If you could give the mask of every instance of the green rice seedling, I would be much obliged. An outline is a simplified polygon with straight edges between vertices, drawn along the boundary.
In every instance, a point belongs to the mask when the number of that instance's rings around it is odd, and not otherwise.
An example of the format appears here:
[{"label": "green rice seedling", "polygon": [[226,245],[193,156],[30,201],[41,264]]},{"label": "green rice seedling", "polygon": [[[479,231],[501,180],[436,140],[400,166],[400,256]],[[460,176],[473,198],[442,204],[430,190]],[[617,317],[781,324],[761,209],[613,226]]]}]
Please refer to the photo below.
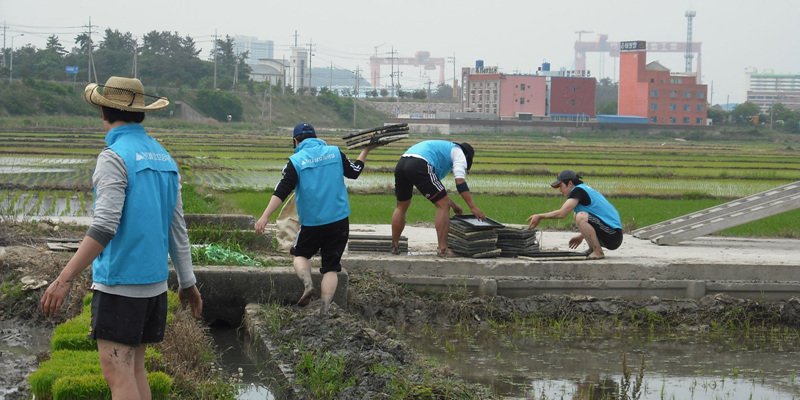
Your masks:
[{"label": "green rice seedling", "polygon": [[309,351],[305,351],[300,356],[300,361],[294,368],[295,376],[297,383],[303,387],[307,388],[310,398],[333,398],[344,389],[353,385],[355,381],[355,377],[347,376],[345,368],[347,363],[347,358],[344,354],[336,355],[326,352],[319,354]]}]

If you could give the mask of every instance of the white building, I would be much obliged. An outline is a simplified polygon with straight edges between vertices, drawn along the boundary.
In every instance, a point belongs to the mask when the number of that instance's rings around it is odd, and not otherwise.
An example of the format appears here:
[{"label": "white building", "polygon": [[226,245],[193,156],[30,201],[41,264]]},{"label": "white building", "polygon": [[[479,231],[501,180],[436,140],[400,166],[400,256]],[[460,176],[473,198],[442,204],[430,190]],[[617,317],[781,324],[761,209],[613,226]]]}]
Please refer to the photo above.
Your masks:
[{"label": "white building", "polygon": [[258,64],[260,59],[272,59],[274,56],[274,42],[270,40],[259,40],[255,37],[245,36],[234,36],[234,52],[237,54],[241,54],[248,50],[249,56],[247,60],[248,65]]},{"label": "white building", "polygon": [[785,108],[797,111],[800,111],[800,74],[776,74],[769,70],[759,73],[756,68],[750,67],[745,69],[744,84],[744,98],[749,102],[757,104],[763,112],[776,103],[781,103]]}]

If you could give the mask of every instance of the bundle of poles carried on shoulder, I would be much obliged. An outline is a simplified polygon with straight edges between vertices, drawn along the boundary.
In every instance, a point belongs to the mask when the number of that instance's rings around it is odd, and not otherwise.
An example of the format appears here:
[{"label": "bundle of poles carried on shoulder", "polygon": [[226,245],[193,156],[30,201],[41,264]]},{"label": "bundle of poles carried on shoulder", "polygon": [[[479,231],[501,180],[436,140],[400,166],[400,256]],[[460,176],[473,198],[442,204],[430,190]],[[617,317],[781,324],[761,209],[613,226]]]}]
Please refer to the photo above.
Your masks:
[{"label": "bundle of poles carried on shoulder", "polygon": [[342,137],[348,149],[358,149],[376,144],[380,146],[388,144],[409,137],[408,132],[408,123],[401,123],[399,124],[387,125],[366,130],[355,133]]}]

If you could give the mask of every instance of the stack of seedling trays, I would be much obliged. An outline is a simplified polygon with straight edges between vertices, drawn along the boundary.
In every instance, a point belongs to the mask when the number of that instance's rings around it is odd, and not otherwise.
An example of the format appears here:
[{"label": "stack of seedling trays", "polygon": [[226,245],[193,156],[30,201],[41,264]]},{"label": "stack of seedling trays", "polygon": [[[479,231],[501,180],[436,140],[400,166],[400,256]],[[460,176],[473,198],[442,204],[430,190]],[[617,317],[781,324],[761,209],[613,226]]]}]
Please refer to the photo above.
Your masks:
[{"label": "stack of seedling trays", "polygon": [[348,150],[353,149],[359,149],[371,145],[385,145],[408,137],[408,126],[406,122],[400,124],[388,125],[370,129],[359,132],[343,137]]},{"label": "stack of seedling trays", "polygon": [[[355,235],[351,234],[349,237],[348,246],[348,252],[382,252],[389,253],[392,249],[392,237],[389,235]],[[407,237],[401,236],[399,240],[399,249],[401,253],[408,253],[408,242]]]},{"label": "stack of seedling trays", "polygon": [[520,228],[504,227],[495,230],[498,236],[497,242],[497,246],[501,251],[500,257],[532,256],[539,252],[540,248],[536,235],[539,231],[535,229]]},{"label": "stack of seedling trays", "polygon": [[456,215],[451,218],[448,236],[448,247],[457,255],[474,258],[492,258],[500,256],[501,250],[497,248],[497,243],[498,237],[496,230],[505,226],[488,218],[482,221],[478,219],[473,215]]}]

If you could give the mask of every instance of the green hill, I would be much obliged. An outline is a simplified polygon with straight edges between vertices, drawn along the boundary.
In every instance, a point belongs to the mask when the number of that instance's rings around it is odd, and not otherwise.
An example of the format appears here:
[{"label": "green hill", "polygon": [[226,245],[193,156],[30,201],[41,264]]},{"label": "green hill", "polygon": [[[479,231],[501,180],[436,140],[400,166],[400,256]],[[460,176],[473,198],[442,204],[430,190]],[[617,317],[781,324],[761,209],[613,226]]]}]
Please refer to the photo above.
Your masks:
[{"label": "green hill", "polygon": [[[159,127],[180,129],[184,128],[217,130],[222,129],[244,130],[291,126],[303,120],[327,128],[360,129],[382,125],[389,116],[370,107],[367,100],[342,97],[334,93],[325,91],[314,96],[279,92],[274,86],[272,94],[264,84],[259,88],[261,93],[256,93],[255,87],[251,85],[240,92],[146,87],[146,93],[168,97],[172,103],[166,110],[148,114],[148,123]],[[0,82],[0,128],[24,127],[28,126],[62,128],[97,128],[97,111],[83,100],[84,83],[73,84],[27,79],[10,83]],[[176,102],[183,102],[206,117],[205,121],[192,123],[177,120]],[[229,108],[234,109],[232,124],[228,125],[225,111]]]}]

